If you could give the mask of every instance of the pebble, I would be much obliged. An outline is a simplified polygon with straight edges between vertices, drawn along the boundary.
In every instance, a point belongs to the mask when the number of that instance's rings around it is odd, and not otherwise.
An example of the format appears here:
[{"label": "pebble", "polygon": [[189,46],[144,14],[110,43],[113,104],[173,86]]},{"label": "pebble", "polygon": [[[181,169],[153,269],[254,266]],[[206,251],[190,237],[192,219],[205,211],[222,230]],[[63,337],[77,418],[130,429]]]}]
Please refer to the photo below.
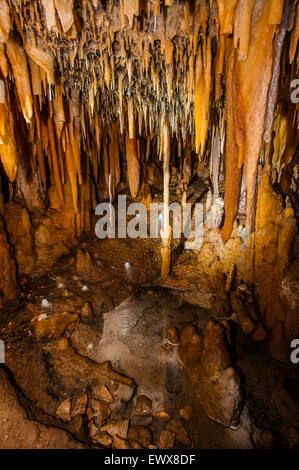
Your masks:
[{"label": "pebble", "polygon": [[139,395],[136,400],[136,403],[134,409],[135,413],[143,416],[151,414],[152,410],[152,400],[148,397],[144,395]]},{"label": "pebble", "polygon": [[181,417],[187,421],[189,421],[193,415],[193,409],[190,405],[186,405],[184,408],[180,409],[180,417]]},{"label": "pebble", "polygon": [[175,434],[167,430],[163,430],[161,433],[160,438],[160,442],[162,449],[171,449],[174,447],[175,435]]},{"label": "pebble", "polygon": [[172,344],[177,344],[179,341],[179,334],[178,330],[175,327],[171,327],[167,329],[166,333],[166,337],[168,341]]},{"label": "pebble", "polygon": [[66,288],[66,289],[63,290],[61,294],[62,297],[67,297],[71,295],[71,291],[70,290]]},{"label": "pebble", "polygon": [[93,311],[92,306],[90,302],[86,302],[83,306],[81,310],[81,317],[84,321],[85,320],[91,321],[93,317]]}]

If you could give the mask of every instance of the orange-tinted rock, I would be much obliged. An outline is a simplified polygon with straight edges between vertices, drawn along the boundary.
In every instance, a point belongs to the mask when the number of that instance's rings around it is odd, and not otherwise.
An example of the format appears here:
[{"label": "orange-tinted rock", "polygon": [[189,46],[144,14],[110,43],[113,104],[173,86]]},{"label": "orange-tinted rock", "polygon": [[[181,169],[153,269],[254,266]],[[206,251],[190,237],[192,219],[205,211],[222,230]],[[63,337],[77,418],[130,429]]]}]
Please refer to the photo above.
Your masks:
[{"label": "orange-tinted rock", "polygon": [[75,314],[71,314],[67,312],[62,313],[56,313],[48,317],[40,319],[40,316],[34,318],[32,322],[35,336],[39,339],[44,338],[49,339],[53,337],[58,340],[67,329],[70,332],[74,330],[79,316]]},{"label": "orange-tinted rock", "polygon": [[10,240],[14,248],[19,275],[27,275],[31,274],[35,266],[35,254],[33,242],[33,229],[29,214],[26,208],[22,202],[13,202],[11,201],[5,205],[5,214],[4,214],[7,231],[8,231]]},{"label": "orange-tinted rock", "polygon": [[5,302],[5,301],[13,299],[16,295],[18,291],[16,276],[16,267],[15,262],[13,256],[13,252],[9,244],[7,235],[4,228],[4,222],[0,214],[0,265],[2,270],[0,280],[0,302]]},{"label": "orange-tinted rock", "polygon": [[135,413],[139,415],[148,415],[151,413],[152,409],[152,400],[148,397],[144,395],[139,395],[136,400],[136,403],[134,409]]},{"label": "orange-tinted rock", "polygon": [[202,348],[198,351],[198,344],[195,350],[190,345],[190,341],[194,336],[194,327],[187,327],[183,332],[179,352],[195,394],[197,395],[205,411],[210,418],[227,426],[237,426],[241,410],[242,396],[240,386],[240,380],[237,372],[233,369],[226,341],[227,332],[224,326],[210,321],[205,329]]},{"label": "orange-tinted rock", "polygon": [[[256,228],[254,243],[255,254],[254,258],[257,294],[263,323],[268,331],[266,344],[271,354],[278,360],[289,361],[289,347],[290,341],[299,331],[299,325],[298,316],[293,308],[289,306],[282,288],[283,272],[290,260],[292,242],[296,233],[296,218],[283,208],[281,198],[275,193],[270,184],[269,175],[265,172],[262,177],[258,193]],[[284,305],[281,300],[281,294],[284,298]]]}]

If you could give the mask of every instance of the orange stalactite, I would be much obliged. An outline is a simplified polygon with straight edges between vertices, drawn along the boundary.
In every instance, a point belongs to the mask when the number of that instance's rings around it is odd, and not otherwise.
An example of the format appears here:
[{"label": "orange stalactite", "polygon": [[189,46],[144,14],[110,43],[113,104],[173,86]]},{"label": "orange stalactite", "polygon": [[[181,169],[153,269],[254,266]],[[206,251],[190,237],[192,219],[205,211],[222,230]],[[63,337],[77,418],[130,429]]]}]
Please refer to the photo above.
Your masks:
[{"label": "orange stalactite", "polygon": [[26,54],[22,46],[17,43],[14,39],[9,39],[6,43],[6,51],[13,73],[16,85],[16,87],[22,110],[25,119],[27,123],[30,123],[33,112],[32,103],[32,96],[31,87]]},{"label": "orange stalactite", "polygon": [[226,75],[227,92],[226,99],[226,114],[227,118],[226,127],[225,163],[225,181],[226,183],[224,201],[225,207],[225,220],[221,235],[224,243],[226,243],[230,236],[233,228],[233,225],[238,209],[241,181],[242,170],[238,167],[238,150],[235,133],[234,107],[236,104],[234,100],[234,94],[233,90],[234,86],[234,81],[236,58],[235,60],[236,53],[232,43],[230,40],[230,46]]}]

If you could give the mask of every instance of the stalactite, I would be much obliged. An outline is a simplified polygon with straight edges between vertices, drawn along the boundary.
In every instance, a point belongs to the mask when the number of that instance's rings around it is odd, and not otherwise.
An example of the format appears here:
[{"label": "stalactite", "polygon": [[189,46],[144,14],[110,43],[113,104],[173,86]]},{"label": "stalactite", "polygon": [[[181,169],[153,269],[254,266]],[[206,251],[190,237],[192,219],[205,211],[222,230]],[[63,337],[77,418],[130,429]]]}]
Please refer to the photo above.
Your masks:
[{"label": "stalactite", "polygon": [[53,120],[49,117],[48,116],[48,120],[47,125],[48,123],[49,141],[51,150],[52,160],[54,178],[61,201],[62,203],[64,200],[63,189],[61,179],[61,174],[60,172],[58,156],[56,144],[55,131]]},{"label": "stalactite", "polygon": [[18,165],[15,137],[14,128],[14,120],[13,115],[10,109],[9,101],[8,96],[8,90],[6,86],[5,95],[5,101],[0,103],[0,155],[2,164],[10,182],[14,181],[17,173]]},{"label": "stalactite", "polygon": [[274,112],[277,100],[278,88],[280,72],[280,67],[281,57],[284,40],[288,26],[288,21],[289,11],[287,6],[284,11],[284,15],[282,19],[282,24],[281,24],[279,33],[276,34],[274,41],[274,50],[273,55],[274,59],[273,61],[272,76],[269,91],[267,109],[265,119],[265,123],[264,138],[265,142],[269,143],[271,139],[273,122],[274,118]]},{"label": "stalactite", "polygon": [[56,10],[57,10],[59,17],[63,30],[65,33],[70,29],[74,22],[73,11],[73,0],[54,0]]},{"label": "stalactite", "polygon": [[30,123],[33,112],[32,103],[32,97],[30,81],[27,63],[27,57],[25,52],[22,46],[17,43],[14,39],[9,39],[6,43],[6,49],[7,55],[11,65],[21,106],[24,117],[27,123]]},{"label": "stalactite", "polygon": [[246,225],[248,233],[251,233],[254,227],[254,220],[256,201],[256,187],[257,169],[260,153],[264,128],[264,122],[267,104],[267,99],[272,73],[273,56],[272,43],[275,27],[268,25],[269,6],[269,2],[262,0],[258,0],[255,4],[252,21],[251,38],[248,52],[247,59],[239,62],[240,66],[240,80],[244,106],[246,135],[245,160],[245,168],[247,195],[247,220]]},{"label": "stalactite", "polygon": [[55,61],[53,53],[50,50],[46,51],[34,46],[33,44],[26,43],[25,48],[26,52],[31,59],[38,65],[47,73],[47,77],[49,84],[55,84],[54,71],[54,65]]},{"label": "stalactite", "polygon": [[171,241],[171,229],[169,217],[169,191],[170,173],[169,169],[170,151],[170,145],[169,124],[166,117],[163,123],[163,222],[161,232],[162,242],[161,253],[162,259],[161,274],[161,278],[164,279],[166,278],[168,274],[170,269]]},{"label": "stalactite", "polygon": [[6,0],[0,0],[0,43],[4,43],[8,40],[11,27],[11,19],[9,9],[9,5],[8,5]]},{"label": "stalactite", "polygon": [[129,132],[126,132],[126,156],[128,176],[129,185],[130,191],[132,198],[136,197],[139,189],[140,181],[140,167],[138,159],[137,147],[137,143],[136,138],[130,138]]},{"label": "stalactite", "polygon": [[232,43],[231,45],[228,62],[226,81],[227,86],[226,103],[226,117],[227,121],[226,128],[225,177],[225,195],[224,199],[225,211],[225,220],[221,235],[224,243],[229,239],[232,231],[235,218],[238,210],[240,190],[241,180],[241,170],[238,165],[238,148],[236,143],[234,115],[234,106],[235,106],[233,89],[234,85],[234,73],[236,69],[235,64],[236,64],[235,57],[236,53]]},{"label": "stalactite", "polygon": [[270,7],[268,19],[268,24],[271,25],[277,25],[281,23],[282,15],[283,14],[284,0],[270,0]]},{"label": "stalactite", "polygon": [[51,29],[55,27],[56,27],[56,22],[55,11],[54,0],[41,0],[45,16],[45,19],[46,25],[49,31],[53,30]]},{"label": "stalactite", "polygon": [[295,56],[297,48],[297,46],[299,38],[299,4],[297,4],[296,13],[295,24],[293,30],[291,34],[291,38],[289,52],[289,63],[293,63]]},{"label": "stalactite", "polygon": [[236,9],[234,27],[234,44],[237,49],[238,46],[238,60],[245,60],[247,56],[249,44],[251,27],[251,21],[252,13],[254,5],[254,0],[239,0]]}]

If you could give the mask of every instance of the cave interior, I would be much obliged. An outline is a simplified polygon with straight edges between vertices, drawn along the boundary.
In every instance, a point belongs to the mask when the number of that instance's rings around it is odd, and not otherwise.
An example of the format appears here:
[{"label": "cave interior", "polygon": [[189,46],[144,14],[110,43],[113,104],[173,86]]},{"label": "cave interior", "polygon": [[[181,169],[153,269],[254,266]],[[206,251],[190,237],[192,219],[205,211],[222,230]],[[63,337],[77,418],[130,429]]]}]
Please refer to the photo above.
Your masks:
[{"label": "cave interior", "polygon": [[[101,448],[124,449],[263,449],[299,447],[299,382],[298,378],[299,346],[299,166],[298,146],[299,60],[299,2],[295,0],[0,0],[0,449],[80,449]],[[180,212],[190,206],[188,234],[181,230],[185,219],[175,219],[172,203]],[[155,232],[151,232],[152,208],[160,205]],[[121,201],[127,204],[121,212]]]}]

